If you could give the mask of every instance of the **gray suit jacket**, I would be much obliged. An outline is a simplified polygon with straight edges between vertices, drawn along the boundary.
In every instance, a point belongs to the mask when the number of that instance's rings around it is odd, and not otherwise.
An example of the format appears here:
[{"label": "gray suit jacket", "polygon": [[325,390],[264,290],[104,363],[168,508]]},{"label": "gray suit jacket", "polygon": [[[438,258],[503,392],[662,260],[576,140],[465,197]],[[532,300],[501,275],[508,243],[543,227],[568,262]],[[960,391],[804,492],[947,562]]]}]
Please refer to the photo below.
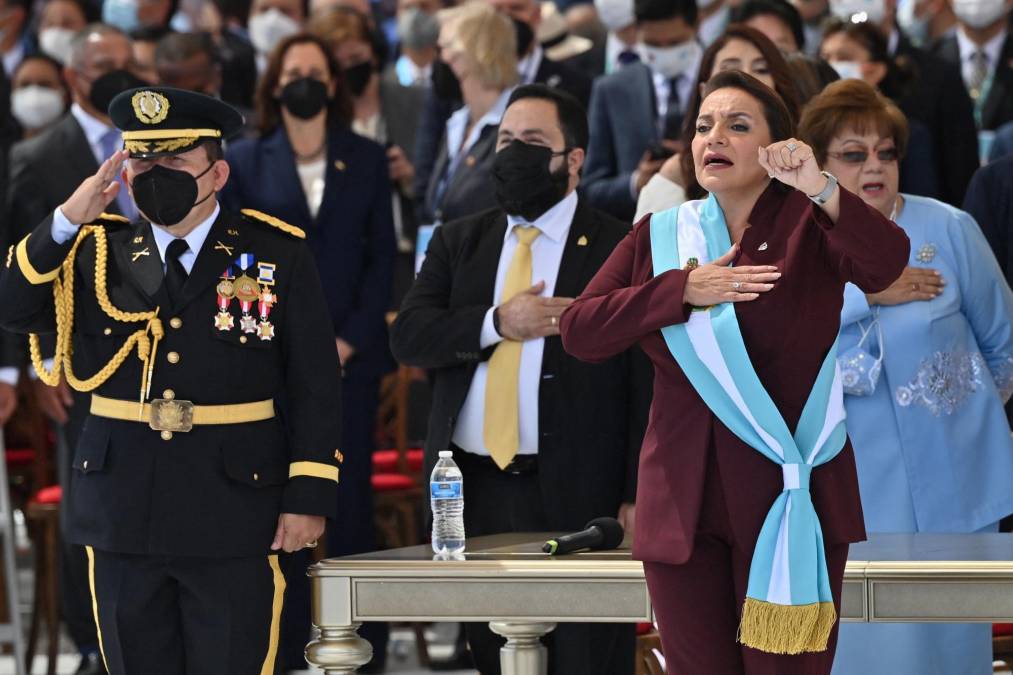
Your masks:
[{"label": "gray suit jacket", "polygon": [[[498,126],[487,125],[482,131],[480,137],[458,164],[452,175],[447,175],[450,170],[450,161],[445,133],[427,190],[423,212],[424,223],[447,222],[477,213],[496,206],[495,190],[491,174],[492,163],[494,159]],[[447,183],[441,194],[441,183],[444,179]]]},{"label": "gray suit jacket", "polygon": [[382,74],[380,84],[381,112],[387,128],[387,141],[400,147],[411,160],[413,155],[420,111],[424,104],[427,90],[423,87],[413,86],[407,87],[400,84],[393,68],[389,68]]},{"label": "gray suit jacket", "polygon": [[585,170],[584,193],[591,205],[627,222],[631,221],[636,208],[636,201],[630,190],[631,177],[645,151],[658,140],[652,76],[649,67],[641,63],[632,63],[617,71],[596,80],[592,92],[589,112],[590,140]]}]

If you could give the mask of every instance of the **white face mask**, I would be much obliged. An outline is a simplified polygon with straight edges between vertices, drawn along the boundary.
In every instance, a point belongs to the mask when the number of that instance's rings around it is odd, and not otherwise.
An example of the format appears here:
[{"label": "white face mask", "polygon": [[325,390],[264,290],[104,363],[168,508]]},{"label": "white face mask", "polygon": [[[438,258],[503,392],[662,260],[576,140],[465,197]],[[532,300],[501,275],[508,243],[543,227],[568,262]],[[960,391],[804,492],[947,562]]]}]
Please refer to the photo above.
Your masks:
[{"label": "white face mask", "polygon": [[249,19],[248,24],[250,39],[253,45],[259,53],[267,55],[284,39],[299,32],[301,25],[274,7],[267,11],[253,16]]},{"label": "white face mask", "polygon": [[34,130],[44,127],[59,118],[65,109],[65,101],[62,93],[54,89],[38,85],[30,85],[15,90],[11,97],[11,112],[20,124],[27,129]]},{"label": "white face mask", "polygon": [[837,72],[841,79],[850,79],[863,80],[862,68],[862,64],[856,61],[828,61],[829,65]]},{"label": "white face mask", "polygon": [[684,74],[697,66],[701,52],[701,46],[694,40],[690,40],[671,47],[659,48],[640,43],[639,50],[643,61],[654,71],[670,79]]},{"label": "white face mask", "polygon": [[42,30],[39,34],[39,43],[42,51],[54,58],[62,64],[66,64],[69,61],[71,53],[71,41],[75,33],[75,31],[59,27],[51,27]]},{"label": "white face mask", "polygon": [[847,21],[856,23],[867,22],[878,24],[883,22],[885,15],[885,5],[884,0],[830,0],[830,10],[833,15]]},{"label": "white face mask", "polygon": [[975,29],[982,29],[1001,19],[1007,11],[1005,0],[952,0],[952,7],[955,14],[960,21]]},{"label": "white face mask", "polygon": [[634,4],[633,0],[595,0],[595,5],[601,21],[610,32],[615,32],[628,27],[635,22],[634,8]]},{"label": "white face mask", "polygon": [[897,20],[900,27],[913,44],[920,46],[928,44],[930,37],[930,17],[927,11],[920,17],[916,16],[917,0],[902,0],[897,10]]}]

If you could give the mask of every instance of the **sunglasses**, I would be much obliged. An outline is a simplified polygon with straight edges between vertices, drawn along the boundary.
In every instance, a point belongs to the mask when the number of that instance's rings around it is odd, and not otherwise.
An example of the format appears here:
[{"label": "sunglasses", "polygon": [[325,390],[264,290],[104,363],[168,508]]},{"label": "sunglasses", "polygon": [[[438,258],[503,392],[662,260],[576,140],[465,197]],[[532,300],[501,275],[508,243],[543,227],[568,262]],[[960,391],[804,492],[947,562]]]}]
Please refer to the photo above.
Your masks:
[{"label": "sunglasses", "polygon": [[[855,151],[833,152],[828,152],[827,154],[848,164],[864,164],[871,153],[863,150],[853,150]],[[877,158],[882,162],[894,162],[898,160],[899,154],[896,148],[889,148],[881,150],[875,152]]]}]

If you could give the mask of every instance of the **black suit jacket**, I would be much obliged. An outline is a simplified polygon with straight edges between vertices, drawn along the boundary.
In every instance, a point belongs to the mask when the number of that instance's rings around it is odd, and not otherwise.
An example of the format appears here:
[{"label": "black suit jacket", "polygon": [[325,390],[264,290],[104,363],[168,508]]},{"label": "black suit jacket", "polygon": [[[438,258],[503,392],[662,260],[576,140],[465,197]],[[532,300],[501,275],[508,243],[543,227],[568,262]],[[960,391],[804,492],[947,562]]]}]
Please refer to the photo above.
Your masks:
[{"label": "black suit jacket", "polygon": [[[165,439],[145,422],[88,415],[73,457],[74,476],[65,499],[68,514],[67,535],[71,542],[119,553],[224,557],[267,555],[281,512],[334,516],[337,503],[337,472],[340,461],[340,376],[336,349],[316,265],[304,241],[262,222],[223,209],[211,228],[183,288],[181,300],[172,306],[165,294],[161,260],[149,223],[100,222],[107,236],[106,279],[109,301],[124,312],[149,312],[157,307],[164,334],[156,350],[150,397],[191,401],[199,405],[237,404],[272,399],[281,416],[251,423],[199,425]],[[0,323],[10,331],[52,333],[55,325],[52,283],[41,276],[63,264],[75,239],[59,245],[50,236],[52,217],[47,217],[29,236],[22,251],[30,266],[18,255],[0,273]],[[82,379],[98,372],[134,332],[145,329],[146,320],[122,321],[109,317],[96,299],[96,237],[91,234],[80,243],[74,265],[73,365],[75,374]],[[273,340],[242,333],[238,300],[229,303],[235,326],[229,331],[215,330],[213,320],[218,312],[216,286],[224,270],[243,253],[252,253],[257,263],[274,263],[272,292],[279,298],[269,317],[275,328]],[[94,393],[136,403],[144,365],[133,349],[122,364]]]},{"label": "black suit jacket", "polygon": [[[621,502],[634,502],[639,454],[652,394],[652,368],[638,348],[597,364],[584,363],[566,354],[558,337],[545,338],[539,394],[539,479],[547,516],[552,529],[580,529],[590,518],[615,514]],[[434,387],[426,449],[427,471],[433,467],[439,450],[448,450],[459,414],[478,364],[489,359],[495,348],[480,348],[480,334],[484,316],[493,303],[496,274],[507,225],[506,215],[497,208],[436,228],[420,274],[406,297],[392,329],[391,348],[400,362],[430,369]],[[628,231],[629,226],[585,205],[581,199],[570,228],[555,288],[555,296],[577,297]]]},{"label": "black suit jacket", "polygon": [[927,51],[916,47],[901,33],[896,52],[896,56],[905,56],[911,60],[917,71],[917,77],[909,92],[896,103],[907,116],[923,123],[928,128],[934,157],[934,173],[938,178],[938,198],[957,207],[962,203],[968,183],[979,164],[977,137],[972,105],[964,87],[959,68]]},{"label": "black suit jacket", "polygon": [[979,169],[974,176],[968,189],[963,209],[972,215],[983,231],[1009,284],[1013,285],[1013,223],[1013,155],[999,159]]},{"label": "black suit jacket", "polygon": [[[1006,35],[994,73],[992,84],[982,108],[981,127],[987,130],[993,130],[1005,123],[1013,120],[1013,35]],[[960,68],[960,53],[956,36],[950,35],[937,42],[933,48],[933,52],[942,59]],[[946,95],[938,98],[949,98],[949,91]]]}]

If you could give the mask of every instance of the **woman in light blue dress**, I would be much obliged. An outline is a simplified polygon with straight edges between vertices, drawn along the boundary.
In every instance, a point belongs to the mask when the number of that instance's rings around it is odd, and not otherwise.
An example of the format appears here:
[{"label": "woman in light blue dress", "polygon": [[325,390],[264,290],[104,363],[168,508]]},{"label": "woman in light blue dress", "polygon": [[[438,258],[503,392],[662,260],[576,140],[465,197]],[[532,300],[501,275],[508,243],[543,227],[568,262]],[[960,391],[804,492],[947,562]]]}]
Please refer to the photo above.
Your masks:
[{"label": "woman in light blue dress", "polygon": [[[846,187],[902,227],[911,239],[910,265],[898,281],[882,293],[867,296],[850,284],[845,291],[838,356],[844,382],[848,432],[854,445],[867,531],[962,533],[997,531],[998,520],[1013,512],[1013,439],[1002,407],[1013,391],[1013,296],[977,223],[965,212],[928,198],[898,194],[898,161],[907,139],[906,119],[895,106],[859,80],[833,83],[809,103],[800,126],[801,137],[813,147],[818,161]],[[842,624],[833,675],[989,675],[992,671],[990,626],[986,624]]]}]

